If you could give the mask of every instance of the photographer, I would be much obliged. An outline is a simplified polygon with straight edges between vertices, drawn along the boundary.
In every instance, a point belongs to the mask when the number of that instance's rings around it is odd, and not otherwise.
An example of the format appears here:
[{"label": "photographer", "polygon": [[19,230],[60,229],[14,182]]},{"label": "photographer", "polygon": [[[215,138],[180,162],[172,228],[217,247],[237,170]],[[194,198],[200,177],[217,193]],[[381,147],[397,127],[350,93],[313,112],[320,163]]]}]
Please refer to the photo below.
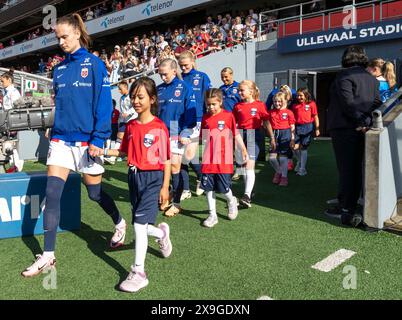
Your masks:
[{"label": "photographer", "polygon": [[[5,111],[13,109],[13,103],[21,97],[20,93],[14,86],[14,80],[13,71],[11,68],[9,71],[1,75],[0,80],[2,87],[4,88],[3,101],[2,105],[0,105],[0,109]],[[13,158],[14,168],[12,168],[12,171],[18,171],[18,172],[22,171],[24,160],[20,160],[18,152],[15,148],[13,151]]]}]

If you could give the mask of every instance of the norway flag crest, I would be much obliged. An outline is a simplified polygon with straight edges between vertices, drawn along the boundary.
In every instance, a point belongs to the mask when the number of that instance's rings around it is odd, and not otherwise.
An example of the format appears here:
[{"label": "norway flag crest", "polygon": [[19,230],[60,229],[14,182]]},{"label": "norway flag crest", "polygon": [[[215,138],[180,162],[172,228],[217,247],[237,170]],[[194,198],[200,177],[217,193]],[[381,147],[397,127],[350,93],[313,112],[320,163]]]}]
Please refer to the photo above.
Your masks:
[{"label": "norway flag crest", "polygon": [[179,97],[181,93],[181,91],[180,90],[176,90],[175,93],[175,97]]},{"label": "norway flag crest", "polygon": [[88,68],[82,68],[81,72],[81,76],[82,78],[86,78],[88,75]]}]

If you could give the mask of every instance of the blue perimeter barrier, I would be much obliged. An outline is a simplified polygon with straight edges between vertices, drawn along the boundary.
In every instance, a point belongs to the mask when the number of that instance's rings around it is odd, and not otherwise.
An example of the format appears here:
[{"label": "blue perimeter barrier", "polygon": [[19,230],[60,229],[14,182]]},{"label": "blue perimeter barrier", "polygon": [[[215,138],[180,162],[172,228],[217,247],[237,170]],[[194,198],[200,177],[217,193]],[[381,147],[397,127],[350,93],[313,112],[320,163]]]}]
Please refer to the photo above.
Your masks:
[{"label": "blue perimeter barrier", "polygon": [[[0,174],[0,239],[7,238],[26,236],[37,234],[43,234],[43,209],[45,205],[45,194],[47,179],[47,172],[38,172],[28,173],[20,172],[22,173],[4,174]],[[64,189],[61,201],[61,216],[60,225],[57,231],[74,230],[80,229],[81,211],[81,179],[79,174],[75,173],[70,173]]]}]

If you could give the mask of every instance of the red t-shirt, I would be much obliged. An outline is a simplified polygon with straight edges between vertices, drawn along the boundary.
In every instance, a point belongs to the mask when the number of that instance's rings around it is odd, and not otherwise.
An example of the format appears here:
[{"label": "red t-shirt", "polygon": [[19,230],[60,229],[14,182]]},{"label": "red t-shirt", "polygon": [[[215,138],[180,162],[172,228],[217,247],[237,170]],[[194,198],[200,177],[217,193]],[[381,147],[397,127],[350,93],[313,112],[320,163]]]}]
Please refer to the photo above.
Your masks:
[{"label": "red t-shirt", "polygon": [[119,115],[120,114],[119,110],[115,109],[113,109],[112,115],[112,119],[111,123],[113,124],[117,124],[118,123]]},{"label": "red t-shirt", "polygon": [[204,114],[201,125],[202,131],[202,138],[206,141],[201,168],[201,173],[232,174],[233,172],[233,140],[237,133],[235,118],[232,113],[225,110],[223,110],[216,115]]},{"label": "red t-shirt", "polygon": [[318,115],[316,103],[312,101],[308,103],[297,104],[293,105],[292,108],[295,118],[296,125],[297,124],[308,124],[314,122],[314,118],[317,114]]},{"label": "red t-shirt", "polygon": [[262,122],[268,119],[268,114],[266,106],[264,102],[260,101],[255,101],[251,103],[241,102],[236,104],[233,110],[233,113],[237,123],[239,129],[258,129],[262,127]]},{"label": "red t-shirt", "polygon": [[155,117],[152,121],[146,124],[142,124],[135,119],[130,121],[126,125],[125,134],[120,149],[121,151],[126,153],[128,158],[127,162],[129,166],[135,166],[142,170],[163,170],[165,161],[170,160],[170,151],[169,134],[166,126],[159,118]]},{"label": "red t-shirt", "polygon": [[286,108],[280,110],[275,108],[276,109],[269,110],[268,113],[269,116],[268,119],[269,120],[271,125],[274,130],[281,129],[287,129],[291,128],[291,125],[295,124],[295,119],[294,115],[292,111]]}]

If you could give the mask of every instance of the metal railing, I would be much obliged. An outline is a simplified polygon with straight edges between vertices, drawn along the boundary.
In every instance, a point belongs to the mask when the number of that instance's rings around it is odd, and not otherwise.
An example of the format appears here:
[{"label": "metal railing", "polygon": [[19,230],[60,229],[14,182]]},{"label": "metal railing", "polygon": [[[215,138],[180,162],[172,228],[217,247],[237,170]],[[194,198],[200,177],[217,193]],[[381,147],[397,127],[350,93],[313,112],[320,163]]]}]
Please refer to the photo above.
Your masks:
[{"label": "metal railing", "polygon": [[[49,94],[52,92],[53,88],[53,80],[46,77],[45,77],[38,75],[15,70],[14,73],[14,82],[19,89],[20,91],[21,96],[25,96],[25,92],[26,92],[24,85],[25,85],[25,80],[30,80],[37,81],[38,85],[38,87],[43,93],[47,93]],[[7,68],[1,68],[0,66],[0,76],[4,73],[9,71],[9,69]]]},{"label": "metal railing", "polygon": [[[314,18],[321,17],[321,27],[316,30],[309,30],[307,32],[324,31],[325,29],[326,16],[328,16],[328,29],[333,29],[331,15],[338,13],[343,13],[352,12],[352,21],[351,26],[355,26],[357,24],[356,9],[361,9],[367,7],[372,7],[372,15],[370,19],[366,21],[358,21],[362,23],[370,21],[375,21],[376,15],[376,5],[379,5],[380,14],[379,19],[380,21],[384,20],[383,13],[383,5],[388,3],[399,2],[396,0],[372,0],[356,4],[354,0],[353,0],[351,5],[325,10],[321,10],[317,12],[307,13],[305,14],[303,10],[303,6],[310,5],[316,1],[313,1],[262,12],[259,15],[259,34],[265,34],[263,28],[269,24],[276,25],[278,30],[281,25],[283,26],[283,32],[284,36],[292,34],[286,34],[286,23],[299,21],[299,29],[298,34],[302,34],[306,32],[303,29],[303,20]],[[294,16],[271,20],[267,20],[273,16],[277,16],[282,11],[290,10],[292,9],[298,10],[299,14]],[[322,0],[316,2],[320,3],[325,2]],[[394,18],[402,16],[402,15],[392,17]]]},{"label": "metal railing", "polygon": [[0,12],[7,10],[16,5],[22,2],[27,1],[25,0],[14,0],[12,1],[7,1],[5,2],[3,7],[0,8]]}]

